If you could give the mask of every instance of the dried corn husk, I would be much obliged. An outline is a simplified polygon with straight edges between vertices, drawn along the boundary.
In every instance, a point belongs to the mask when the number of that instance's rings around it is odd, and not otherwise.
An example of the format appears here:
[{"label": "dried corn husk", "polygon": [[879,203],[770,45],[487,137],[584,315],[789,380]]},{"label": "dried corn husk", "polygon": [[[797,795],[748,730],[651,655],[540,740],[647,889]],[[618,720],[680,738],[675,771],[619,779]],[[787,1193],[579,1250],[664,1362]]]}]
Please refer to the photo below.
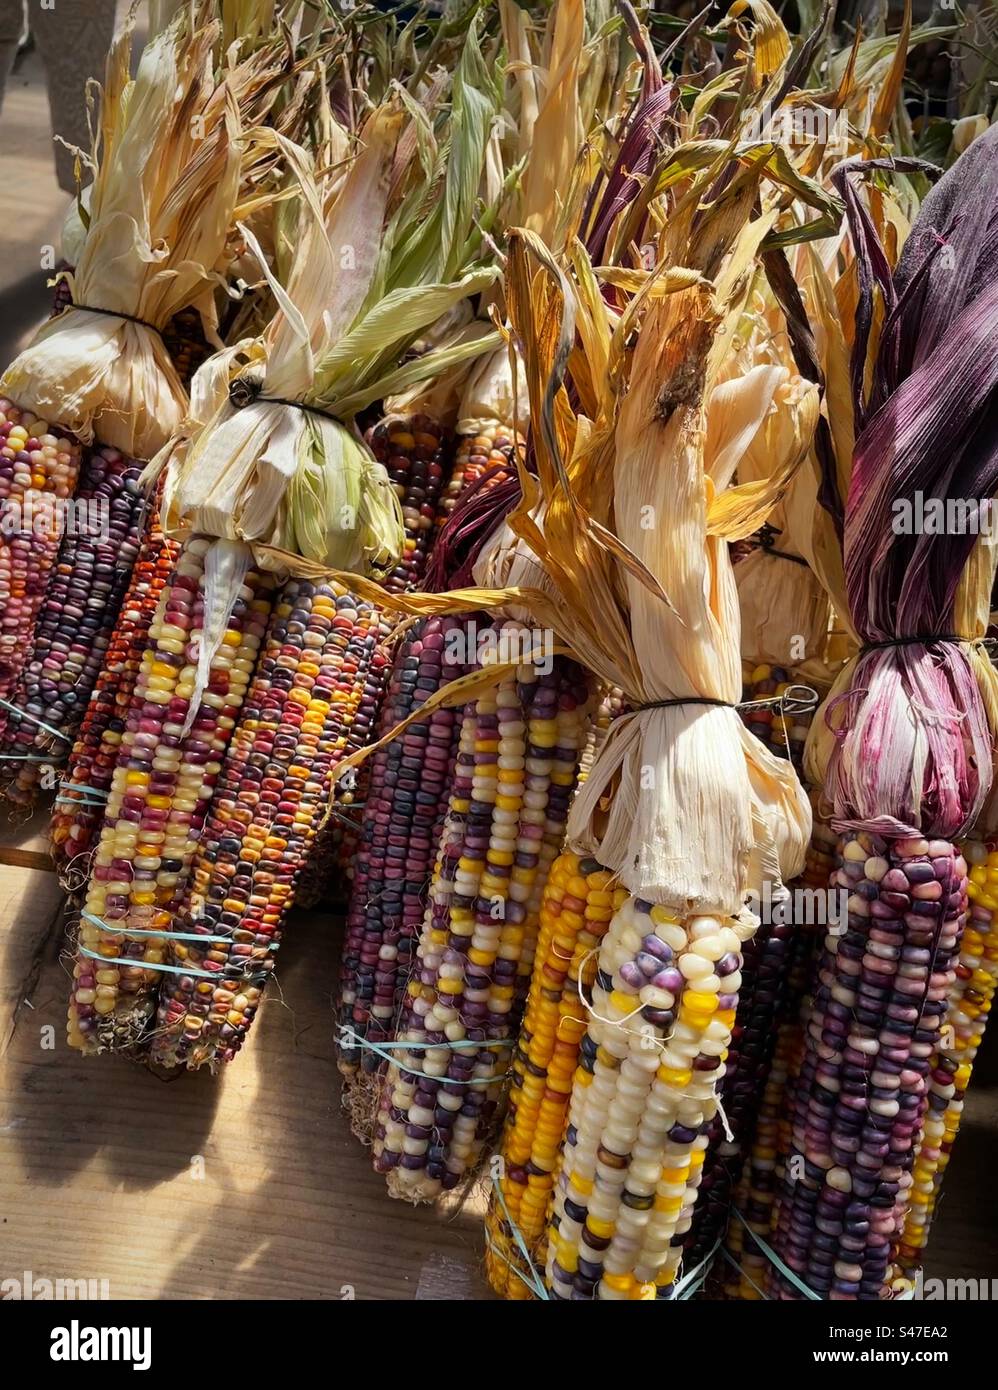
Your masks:
[{"label": "dried corn husk", "polygon": [[[994,749],[998,744],[998,677],[982,646],[997,556],[993,532],[944,534],[895,527],[896,504],[926,498],[986,501],[994,495],[998,455],[990,409],[996,367],[994,325],[998,318],[994,209],[998,196],[994,170],[995,130],[958,161],[924,203],[893,277],[889,265],[875,277],[890,311],[865,371],[853,373],[854,396],[863,425],[857,433],[847,504],[843,563],[850,620],[862,637],[863,651],[846,665],[812,727],[806,752],[809,775],[824,780],[837,828],[859,828],[889,836],[923,834],[954,839],[981,816],[991,817]],[[857,317],[857,343],[865,348],[861,325],[870,319],[868,304]],[[855,236],[862,209],[850,203]]]},{"label": "dried corn husk", "polygon": [[[238,198],[242,160],[246,157],[240,117],[267,74],[267,54],[227,67],[216,84],[211,55],[220,31],[216,22],[191,30],[187,10],[145,47],[134,82],[130,77],[131,20],[116,39],[109,55],[96,152],[97,171],[90,195],[89,226],[70,281],[74,305],[44,325],[4,375],[0,390],[44,418],[59,422],[86,442],[97,438],[135,458],[151,458],[181,424],[187,398],[158,331],[182,308],[196,306],[210,331],[215,327],[214,273]],[[116,310],[144,321],[139,323],[116,317]],[[109,312],[88,312],[86,305]]]},{"label": "dried corn husk", "polygon": [[[547,509],[543,534],[532,522],[533,488],[525,481],[525,505],[511,517],[512,530],[526,538],[548,570],[555,589],[556,631],[604,679],[621,687],[632,706],[683,697],[738,703],[741,680],[737,596],[726,545],[710,534],[714,486],[704,459],[708,429],[704,401],[707,358],[723,309],[699,282],[648,300],[625,397],[615,420],[573,423],[563,394],[546,411],[539,397],[557,355],[551,342],[539,346],[529,321],[543,322],[548,294],[541,276],[530,275],[527,248],[544,260],[543,249],[526,233],[516,234],[508,274],[515,327],[528,348],[532,406],[543,413],[538,446],[540,488]],[[573,808],[568,831],[572,845],[613,869],[632,893],[688,911],[737,911],[747,886],[797,872],[810,826],[809,807],[792,773],[748,734],[733,708],[686,705],[638,710],[616,722]],[[569,501],[549,487],[561,470],[581,491]],[[613,521],[613,533],[605,532],[600,517]]]}]

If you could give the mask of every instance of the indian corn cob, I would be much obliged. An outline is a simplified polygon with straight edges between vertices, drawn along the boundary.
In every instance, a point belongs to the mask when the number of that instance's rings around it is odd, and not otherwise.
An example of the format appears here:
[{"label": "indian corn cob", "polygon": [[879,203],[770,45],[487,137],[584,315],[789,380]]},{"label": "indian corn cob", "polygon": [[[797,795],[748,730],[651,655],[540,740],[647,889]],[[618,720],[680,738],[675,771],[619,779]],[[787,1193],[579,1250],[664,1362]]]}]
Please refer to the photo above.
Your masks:
[{"label": "indian corn cob", "polygon": [[[987,810],[994,777],[993,711],[998,677],[981,648],[995,568],[994,549],[980,555],[975,534],[897,521],[924,494],[942,507],[988,507],[998,484],[993,404],[998,375],[998,282],[992,239],[970,229],[963,209],[974,199],[980,226],[998,226],[997,128],[972,143],[924,199],[894,270],[858,197],[846,197],[853,245],[865,279],[873,257],[892,321],[878,337],[869,332],[870,284],[857,304],[852,386],[857,427],[848,492],[834,501],[849,621],[860,651],[842,670],[809,733],[806,761],[830,804],[841,839],[835,885],[849,891],[848,930],[826,939],[810,1016],[774,1248],[819,1296],[872,1299],[888,1296],[891,1250],[902,1230],[930,1088],[930,1069],[952,984],[967,901],[967,866],[956,841]],[[845,192],[871,165],[848,162],[835,177]],[[800,1292],[772,1274],[770,1281],[783,1298]]]},{"label": "indian corn cob", "polygon": [[137,560],[70,756],[50,822],[50,852],[68,887],[78,888],[77,876],[84,872],[79,857],[90,850],[105,814],[101,798],[109,791],[135,684],[149,632],[163,590],[173,570],[181,546],[164,536],[155,504],[148,511]]},{"label": "indian corn cob", "polygon": [[986,1028],[998,977],[998,848],[973,839],[961,846],[969,867],[968,897],[969,907],[939,1043],[931,1062],[927,1114],[921,1143],[915,1158],[913,1181],[904,1226],[894,1253],[895,1275],[910,1280],[917,1276],[922,1254],[926,1246],[937,1201],[959,1126],[976,1055]]},{"label": "indian corn cob", "polygon": [[141,467],[111,448],[86,451],[80,484],[73,505],[75,516],[72,526],[68,526],[47,583],[28,658],[10,696],[19,713],[9,710],[0,756],[0,775],[14,779],[5,792],[11,800],[29,804],[38,790],[40,771],[39,759],[48,754],[55,764],[65,764],[99,672],[106,658],[108,644],[138,550],[142,502],[136,486]]},{"label": "indian corn cob", "polygon": [[[453,770],[460,720],[460,711],[439,708],[372,756],[341,962],[339,1021],[357,1039],[380,1043],[392,1038],[409,977],[426,903],[426,895],[447,802],[447,792]],[[421,620],[405,636],[395,654],[379,732],[386,734],[446,683],[464,672],[464,662],[450,659],[448,641],[465,629],[457,619],[432,617]],[[341,1035],[337,1064],[346,1078],[354,1077],[361,1067],[369,1075],[383,1070],[382,1059]]]},{"label": "indian corn cob", "polygon": [[[394,570],[385,580],[387,590],[399,593],[421,586],[436,533],[434,521],[443,483],[445,429],[424,414],[409,416],[392,416],[373,427],[367,437],[374,456],[384,465],[401,504],[405,533],[404,552]],[[369,767],[364,763],[354,779],[355,790],[337,789],[337,805],[343,819],[331,818],[321,830],[302,878],[299,899],[304,905],[315,906],[338,879],[350,878],[355,864],[359,828],[346,823],[350,805],[366,801]],[[351,729],[349,753],[367,744],[385,694],[392,659],[383,642],[371,667],[363,709]],[[392,625],[385,614],[383,637],[386,641]]]},{"label": "indian corn cob", "polygon": [[[8,700],[30,647],[30,641],[50,571],[58,553],[62,530],[61,517],[75,490],[81,464],[81,446],[4,397],[0,397],[0,606],[0,699]],[[8,709],[0,705],[0,738],[7,725]]]},{"label": "indian corn cob", "polygon": [[[769,1242],[772,1238],[778,1154],[787,1152],[790,1136],[788,1116],[792,1102],[792,1079],[798,1072],[803,1050],[802,1004],[810,983],[815,947],[821,934],[811,925],[800,923],[793,938],[786,988],[779,1013],[769,1021],[774,1033],[773,1053],[754,1118],[754,1132],[734,1203],[736,1211],[728,1220],[726,1243],[736,1265],[724,1268],[726,1296],[751,1301],[764,1297],[768,1261],[745,1230],[746,1226]],[[834,866],[836,836],[815,814],[804,874],[799,882],[811,888],[824,887]]]},{"label": "indian corn cob", "polygon": [[194,687],[196,645],[202,639],[206,554],[215,542],[199,536],[185,543],[151,624],[113,774],[107,809],[83,906],[68,1023],[69,1044],[89,1053],[137,1043],[151,1015],[161,967],[166,963],[167,940],[203,827],[217,777],[253,672],[272,603],[271,581],[248,572],[241,586],[220,645],[210,667],[209,681],[188,733],[183,732]]},{"label": "indian corn cob", "polygon": [[558,663],[547,677],[526,665],[465,708],[450,803],[398,1042],[417,1045],[398,1052],[399,1061],[388,1069],[374,1141],[375,1167],[387,1175],[390,1194],[424,1201],[456,1187],[480,1155],[501,1098],[508,1052],[532,961],[543,883],[561,845],[583,734],[581,713],[587,696],[576,668]]},{"label": "indian corn cob", "polygon": [[419,587],[434,537],[434,523],[443,486],[446,451],[445,430],[437,423],[423,414],[406,418],[390,417],[380,422],[368,432],[368,442],[375,456],[385,467],[401,503],[405,530],[405,550],[397,566],[385,580],[385,587],[392,592],[402,592]]},{"label": "indian corn cob", "polygon": [[743,943],[758,925],[750,915],[725,921],[710,915],[693,916],[684,922],[668,908],[630,897],[616,910],[601,949],[588,1026],[573,1090],[549,1236],[546,1282],[557,1299],[653,1299],[674,1281],[698,1188],[710,1124],[717,1109],[716,1080],[721,1075],[735,1017]]},{"label": "indian corn cob", "polygon": [[[807,1014],[804,1063],[795,1085],[791,1148],[782,1163],[779,1212],[772,1245],[783,1261],[813,1293],[834,1299],[881,1298],[893,1241],[897,1238],[926,1100],[930,1063],[946,1008],[966,902],[966,863],[952,842],[915,837],[890,841],[862,832],[840,837],[833,886],[849,892],[848,930],[827,933]],[[802,1293],[773,1267],[769,1274],[770,1293],[779,1298],[797,1298]]]},{"label": "indian corn cob", "polygon": [[[827,902],[828,858],[818,850],[823,832],[813,819],[812,839],[804,872],[789,888],[790,899],[775,922],[770,911],[743,950],[742,981],[731,1045],[720,1090],[722,1106],[713,1122],[703,1169],[699,1199],[684,1246],[684,1259],[690,1269],[709,1259],[730,1224],[740,1225],[737,1217],[728,1220],[734,1190],[738,1185],[758,1117],[758,1098],[766,1089],[777,1037],[775,1022],[788,1008],[799,1014],[800,998],[787,999],[800,942],[814,942],[807,919],[822,920],[821,904]],[[789,757],[799,772],[810,714],[784,713],[778,705],[757,703],[782,697],[793,683],[785,669],[762,664],[746,672],[742,718],[747,728],[778,756]]]},{"label": "indian corn cob", "polygon": [[530,1297],[532,1272],[525,1269],[513,1226],[520,1234],[535,1268],[544,1263],[539,1246],[543,1240],[561,1140],[585,1025],[579,991],[591,986],[596,970],[595,954],[615,909],[627,898],[624,889],[614,888],[613,877],[595,861],[564,852],[555,862],[544,890],[537,949],[524,1018],[512,1064],[512,1084],[499,1154],[502,1165],[498,1175],[493,1174],[493,1190],[486,1219],[488,1277],[495,1291],[514,1301]]},{"label": "indian corn cob", "polygon": [[459,438],[450,475],[440,497],[437,519],[438,526],[443,525],[463,493],[492,469],[497,470],[494,476],[496,481],[510,474],[518,445],[522,445],[514,428],[495,420],[482,420],[468,424]]},{"label": "indian corn cob", "polygon": [[257,667],[221,768],[209,815],[177,918],[182,933],[224,937],[200,947],[197,941],[170,940],[167,957],[178,970],[162,988],[150,1059],[164,1066],[216,1064],[230,1060],[242,1045],[256,1012],[295,896],[296,883],[329,798],[332,768],[345,753],[349,728],[361,704],[364,676],[376,639],[379,617],[372,604],[356,601],[343,585],[292,580],[277,595]]}]

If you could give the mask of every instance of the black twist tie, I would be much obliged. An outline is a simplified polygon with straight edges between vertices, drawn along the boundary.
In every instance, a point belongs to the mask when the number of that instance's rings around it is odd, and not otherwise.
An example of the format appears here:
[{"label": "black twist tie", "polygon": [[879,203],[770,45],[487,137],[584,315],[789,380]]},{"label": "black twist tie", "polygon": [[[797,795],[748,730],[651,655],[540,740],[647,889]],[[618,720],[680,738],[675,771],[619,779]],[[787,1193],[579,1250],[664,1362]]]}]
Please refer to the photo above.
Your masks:
[{"label": "black twist tie", "polygon": [[331,412],[299,400],[262,395],[262,383],[246,378],[236,378],[229,384],[228,393],[230,404],[237,410],[256,403],[265,403],[281,405],[324,418],[338,424],[342,423],[336,415]]},{"label": "black twist tie", "polygon": [[782,694],[742,702],[737,704],[707,697],[693,697],[661,700],[638,705],[622,712],[617,719],[648,710],[693,705],[726,708],[738,711],[756,708],[771,707],[778,708],[781,714],[802,714],[810,712],[817,707],[819,700],[818,692],[806,685],[793,684]]},{"label": "black twist tie", "polygon": [[971,643],[974,639],[963,638],[956,634],[946,633],[908,636],[864,643],[859,654],[864,654],[871,651],[913,645],[927,645],[935,643],[948,644],[958,644]]},{"label": "black twist tie", "polygon": [[635,713],[653,709],[660,709],[690,705],[710,706],[734,709],[738,707],[730,702],[704,697],[691,697],[685,698],[669,699],[651,702],[633,707],[629,713]]},{"label": "black twist tie", "polygon": [[782,533],[777,529],[766,523],[759,531],[759,544],[761,549],[768,554],[791,562],[801,566],[808,567],[808,562],[800,556],[791,553],[778,550],[775,545],[776,539]]},{"label": "black twist tie", "polygon": [[142,326],[162,338],[162,330],[154,324],[137,316],[120,311],[115,311],[95,306],[75,302],[68,305],[64,313],[74,309],[110,317],[116,318]]}]

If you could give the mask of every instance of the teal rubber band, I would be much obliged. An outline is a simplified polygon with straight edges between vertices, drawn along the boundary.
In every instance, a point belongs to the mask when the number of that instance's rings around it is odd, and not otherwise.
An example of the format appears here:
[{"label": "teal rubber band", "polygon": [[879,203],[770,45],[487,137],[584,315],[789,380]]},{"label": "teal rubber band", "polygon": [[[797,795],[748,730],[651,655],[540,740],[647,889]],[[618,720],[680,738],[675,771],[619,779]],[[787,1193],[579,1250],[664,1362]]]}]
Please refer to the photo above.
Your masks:
[{"label": "teal rubber band", "polygon": [[134,958],[108,958],[79,945],[78,950],[83,955],[108,965],[120,965],[138,969],[195,976],[220,981],[224,979],[220,972],[210,972],[191,967],[183,967],[160,963],[148,962]]},{"label": "teal rubber band", "polygon": [[108,799],[109,794],[107,790],[94,787],[83,783],[67,782],[63,782],[60,788],[60,798],[66,796],[70,793],[78,791],[87,793],[104,801]]},{"label": "teal rubber band", "polygon": [[[511,1231],[522,1256],[535,1282],[532,1290],[540,1299],[550,1301],[549,1294],[534,1264],[521,1231],[510,1215],[501,1187],[501,1180],[492,1182],[492,1189],[496,1196],[506,1223]],[[524,1281],[531,1288],[529,1281],[521,1274]],[[515,1268],[509,1260],[510,1268]]]},{"label": "teal rubber band", "polygon": [[[472,1040],[446,1041],[438,1043],[427,1043],[396,1041],[387,1041],[379,1044],[384,1050],[397,1050],[422,1051],[437,1048],[447,1048],[453,1050],[473,1048],[514,1047],[516,1040],[511,1039],[492,1042],[476,1042]],[[342,1046],[373,1047],[349,1025],[340,1025],[337,1029]]]},{"label": "teal rubber band", "polygon": [[28,713],[5,699],[0,698],[0,704],[28,721],[33,723],[55,737],[65,742],[72,743],[74,739],[40,719]]},{"label": "teal rubber band", "polygon": [[547,1299],[549,1296],[546,1291],[541,1295],[538,1289],[514,1262],[510,1259],[509,1255],[495,1244],[490,1235],[486,1232],[485,1236],[487,1248],[498,1258],[503,1261],[514,1275],[535,1295]]},{"label": "teal rubber band", "polygon": [[60,794],[54,798],[54,804],[64,803],[72,806],[85,808],[90,807],[102,807],[106,805],[105,801],[86,797],[82,798],[78,798]]},{"label": "teal rubber band", "polygon": [[109,934],[122,934],[140,937],[156,937],[172,940],[195,941],[210,943],[240,944],[232,942],[232,938],[213,935],[204,935],[193,933],[174,932],[162,930],[131,928],[107,922],[84,910],[80,915]]},{"label": "teal rubber band", "polygon": [[690,1299],[702,1286],[708,1276],[713,1260],[721,1245],[721,1241],[719,1237],[710,1252],[690,1271],[682,1276],[673,1288],[672,1301],[685,1301]]},{"label": "teal rubber band", "polygon": [[[466,1085],[493,1085],[503,1080],[510,1073],[505,1073],[500,1076],[488,1078],[476,1078],[462,1079],[447,1077],[435,1077],[427,1074],[427,1079],[449,1084]],[[397,1057],[376,1044],[358,1037],[355,1042],[363,1049],[372,1052],[393,1065],[399,1065]]]},{"label": "teal rubber band", "polygon": [[[169,940],[175,940],[243,946],[252,945],[249,943],[236,941],[233,937],[194,933],[177,932],[165,930],[135,928],[108,923],[83,909],[81,916],[109,934],[123,934],[128,936],[162,938]],[[266,949],[269,953],[278,950],[281,942],[273,942],[264,947],[253,947],[253,949]],[[216,972],[204,972],[213,978],[217,978]],[[198,973],[192,969],[184,973]],[[236,930],[249,931],[245,927]]]},{"label": "teal rubber band", "polygon": [[762,1288],[759,1287],[743,1268],[728,1249],[722,1245],[720,1251],[721,1255],[729,1262],[742,1277],[746,1279],[763,1301],[772,1301]]},{"label": "teal rubber band", "polygon": [[30,754],[5,753],[0,756],[0,762],[15,761],[25,761],[38,763],[52,765],[53,759],[44,755]]},{"label": "teal rubber band", "polygon": [[787,1266],[767,1242],[749,1226],[747,1221],[736,1207],[731,1207],[732,1212],[743,1225],[757,1244],[764,1255],[784,1277],[808,1299],[812,1301],[824,1301],[821,1296],[812,1290]]}]

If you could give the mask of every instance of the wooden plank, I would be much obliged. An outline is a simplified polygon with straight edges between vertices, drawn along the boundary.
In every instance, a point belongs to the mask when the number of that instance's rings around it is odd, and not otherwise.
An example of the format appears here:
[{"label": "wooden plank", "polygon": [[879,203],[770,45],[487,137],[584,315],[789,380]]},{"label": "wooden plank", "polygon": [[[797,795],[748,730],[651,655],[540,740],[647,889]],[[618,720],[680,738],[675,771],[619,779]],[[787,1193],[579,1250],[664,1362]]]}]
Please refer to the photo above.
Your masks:
[{"label": "wooden plank", "polygon": [[48,854],[43,851],[27,850],[16,847],[0,847],[0,865],[15,868],[25,868],[54,873],[55,869],[51,859]]}]

